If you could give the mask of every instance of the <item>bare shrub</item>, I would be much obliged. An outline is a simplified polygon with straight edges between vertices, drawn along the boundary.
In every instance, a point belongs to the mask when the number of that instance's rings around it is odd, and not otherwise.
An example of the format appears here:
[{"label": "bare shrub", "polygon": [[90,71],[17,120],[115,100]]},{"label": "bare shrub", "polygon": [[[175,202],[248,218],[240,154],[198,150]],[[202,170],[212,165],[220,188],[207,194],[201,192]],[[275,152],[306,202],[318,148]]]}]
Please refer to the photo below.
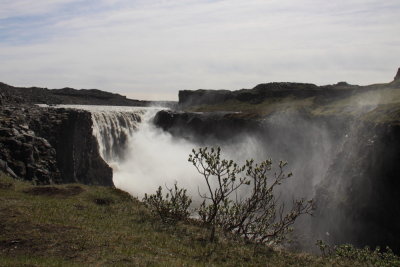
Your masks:
[{"label": "bare shrub", "polygon": [[297,218],[303,214],[311,214],[313,207],[312,199],[307,201],[303,199],[293,201],[291,207],[287,208],[284,203],[278,203],[273,190],[285,180],[292,176],[291,172],[285,175],[284,168],[288,163],[280,161],[278,171],[269,176],[272,169],[272,160],[267,160],[255,165],[254,160],[247,160],[245,165],[241,166],[231,160],[221,159],[221,148],[209,148],[205,147],[197,150],[193,150],[189,157],[188,161],[192,163],[200,174],[204,177],[208,189],[207,193],[199,193],[203,201],[198,211],[202,221],[210,227],[210,240],[214,241],[216,227],[220,227],[227,233],[232,233],[254,242],[272,244],[282,242],[292,230],[292,226]]}]

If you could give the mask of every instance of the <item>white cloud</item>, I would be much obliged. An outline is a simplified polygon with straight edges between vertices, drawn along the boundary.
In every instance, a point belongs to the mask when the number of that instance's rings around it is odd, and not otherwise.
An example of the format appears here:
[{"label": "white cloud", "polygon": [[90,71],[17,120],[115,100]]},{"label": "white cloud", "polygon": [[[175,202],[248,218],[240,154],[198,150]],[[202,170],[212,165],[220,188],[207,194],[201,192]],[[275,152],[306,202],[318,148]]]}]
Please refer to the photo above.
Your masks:
[{"label": "white cloud", "polygon": [[[154,98],[158,93],[161,98],[176,98],[178,89],[215,88],[226,88],[230,89],[249,88],[261,82],[278,81],[295,81],[325,84],[345,80],[351,83],[364,84],[389,81],[400,63],[400,24],[398,17],[400,6],[396,1],[353,0],[329,2],[318,0],[304,0],[300,1],[278,0],[265,1],[257,0],[240,1],[236,0],[206,1],[195,0],[163,1],[101,1],[95,11],[82,7],[85,12],[78,14],[70,13],[57,19],[63,5],[75,1],[64,1],[46,5],[46,1],[37,1],[44,14],[58,11],[50,16],[49,21],[43,28],[30,29],[30,37],[15,44],[0,41],[0,80],[15,85],[35,85],[53,87],[71,86],[81,88],[98,88],[136,96]],[[11,4],[8,8],[18,10],[17,14],[24,14],[24,10]],[[32,32],[45,37],[35,39]]]}]

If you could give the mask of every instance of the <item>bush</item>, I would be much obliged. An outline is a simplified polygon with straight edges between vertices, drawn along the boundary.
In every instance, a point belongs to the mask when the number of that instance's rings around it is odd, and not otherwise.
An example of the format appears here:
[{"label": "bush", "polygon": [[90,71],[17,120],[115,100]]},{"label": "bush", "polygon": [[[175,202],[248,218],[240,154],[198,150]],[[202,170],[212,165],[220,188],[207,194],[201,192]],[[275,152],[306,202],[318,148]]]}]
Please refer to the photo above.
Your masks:
[{"label": "bush", "polygon": [[247,160],[245,165],[241,166],[231,160],[221,159],[221,148],[204,148],[193,150],[188,160],[195,166],[197,170],[204,178],[209,192],[200,194],[203,201],[198,211],[202,221],[210,227],[210,240],[214,240],[216,227],[220,227],[227,233],[233,233],[253,242],[274,244],[283,241],[286,237],[296,219],[302,214],[311,213],[313,206],[313,202],[302,199],[294,201],[291,207],[287,210],[284,203],[279,204],[273,190],[286,179],[292,176],[291,172],[286,175],[283,170],[287,163],[280,161],[279,166],[279,171],[274,173],[270,179],[268,175],[272,168],[272,160],[267,160],[255,165],[253,160]]},{"label": "bush", "polygon": [[174,223],[181,220],[186,220],[190,216],[189,207],[192,202],[191,198],[187,194],[187,190],[178,188],[177,183],[175,183],[172,189],[167,188],[168,192],[164,197],[161,185],[158,189],[155,194],[149,195],[145,194],[143,200],[145,204],[151,211],[159,216],[163,222],[168,223]]},{"label": "bush", "polygon": [[320,240],[317,240],[317,245],[320,249],[324,257],[330,258],[335,261],[340,263],[342,261],[349,261],[355,264],[359,264],[361,266],[374,266],[385,267],[400,266],[400,257],[394,254],[391,249],[387,247],[384,253],[378,246],[375,250],[371,250],[369,247],[361,248],[356,248],[352,245],[348,244],[344,244],[337,246],[331,246],[327,244]]}]

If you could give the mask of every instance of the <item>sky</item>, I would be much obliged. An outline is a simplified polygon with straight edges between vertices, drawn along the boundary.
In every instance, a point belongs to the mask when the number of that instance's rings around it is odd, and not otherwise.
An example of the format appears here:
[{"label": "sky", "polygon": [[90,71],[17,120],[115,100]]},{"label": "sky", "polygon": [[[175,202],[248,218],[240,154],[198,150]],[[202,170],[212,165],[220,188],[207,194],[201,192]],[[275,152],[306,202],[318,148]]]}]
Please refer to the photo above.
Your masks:
[{"label": "sky", "polygon": [[391,81],[400,65],[400,0],[245,0],[23,0],[0,0],[0,81],[15,86],[34,86],[50,88],[72,87],[89,89],[94,88],[122,94],[134,99],[157,100],[177,100],[179,89],[231,89],[252,88],[258,84],[269,82],[308,82],[320,85],[331,84],[341,81],[361,85]]}]

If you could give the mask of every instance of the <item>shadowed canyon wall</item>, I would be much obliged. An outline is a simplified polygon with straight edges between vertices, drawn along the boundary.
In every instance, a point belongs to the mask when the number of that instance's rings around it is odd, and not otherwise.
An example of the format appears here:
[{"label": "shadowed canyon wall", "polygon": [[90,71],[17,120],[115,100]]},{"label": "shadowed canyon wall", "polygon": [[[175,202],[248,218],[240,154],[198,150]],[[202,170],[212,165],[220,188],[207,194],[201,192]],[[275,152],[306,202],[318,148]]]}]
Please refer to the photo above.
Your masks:
[{"label": "shadowed canyon wall", "polygon": [[92,132],[92,124],[91,113],[81,110],[42,108],[24,105],[2,106],[0,110],[0,132],[2,133],[0,142],[1,160],[20,178],[33,181],[38,184],[61,183],[79,183],[112,186],[112,170],[104,161],[99,154],[97,141]]}]

